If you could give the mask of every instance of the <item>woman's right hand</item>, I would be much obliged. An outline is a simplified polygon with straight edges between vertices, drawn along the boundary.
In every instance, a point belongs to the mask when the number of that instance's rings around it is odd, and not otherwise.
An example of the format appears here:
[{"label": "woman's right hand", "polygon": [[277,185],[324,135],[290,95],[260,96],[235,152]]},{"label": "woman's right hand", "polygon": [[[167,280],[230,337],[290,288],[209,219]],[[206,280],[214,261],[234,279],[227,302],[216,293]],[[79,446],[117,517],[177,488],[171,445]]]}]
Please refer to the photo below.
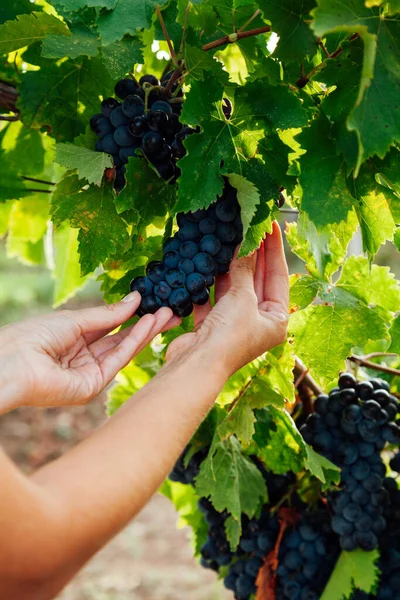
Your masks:
[{"label": "woman's right hand", "polygon": [[287,331],[288,318],[289,280],[281,233],[278,224],[274,221],[272,233],[262,242],[260,249],[251,256],[233,260],[229,274],[217,278],[215,293],[216,304],[212,308],[210,303],[202,307],[195,307],[195,330],[176,339],[170,344],[166,358],[172,361],[181,359],[193,350],[201,350],[214,358],[215,366],[223,369],[224,374],[228,377],[243,366],[285,340]]}]

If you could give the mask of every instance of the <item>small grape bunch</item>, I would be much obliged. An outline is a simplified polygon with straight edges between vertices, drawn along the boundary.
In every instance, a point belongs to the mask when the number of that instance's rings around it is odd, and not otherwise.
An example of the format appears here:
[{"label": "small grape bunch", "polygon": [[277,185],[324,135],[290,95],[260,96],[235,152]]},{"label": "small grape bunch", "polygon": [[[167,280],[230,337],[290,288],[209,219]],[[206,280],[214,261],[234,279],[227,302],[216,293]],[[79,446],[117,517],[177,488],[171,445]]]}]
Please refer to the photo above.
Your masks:
[{"label": "small grape bunch", "polygon": [[129,78],[118,81],[115,87],[115,94],[120,100],[112,97],[104,99],[101,104],[101,112],[90,118],[90,127],[98,136],[95,150],[110,154],[113,158],[116,174],[114,185],[117,193],[125,186],[126,165],[130,157],[136,154],[145,156],[163,179],[174,182],[181,172],[175,163],[186,154],[183,142],[189,135],[195,132],[193,128],[184,126],[179,120],[183,99],[183,92],[176,82],[169,84],[174,71],[170,71],[160,81],[153,75],[143,75],[138,83]]},{"label": "small grape bunch", "polygon": [[185,214],[180,213],[177,218],[179,229],[175,236],[169,239],[163,246],[163,259],[159,261],[151,261],[147,266],[146,275],[135,278],[131,283],[131,291],[138,291],[142,297],[142,302],[137,312],[139,316],[149,313],[155,313],[161,306],[169,306],[175,314],[181,317],[189,316],[193,310],[193,305],[203,305],[208,302],[210,288],[213,286],[216,274],[227,274],[235,248],[243,239],[243,229],[236,189],[231,186],[226,177],[222,196],[207,209]]}]

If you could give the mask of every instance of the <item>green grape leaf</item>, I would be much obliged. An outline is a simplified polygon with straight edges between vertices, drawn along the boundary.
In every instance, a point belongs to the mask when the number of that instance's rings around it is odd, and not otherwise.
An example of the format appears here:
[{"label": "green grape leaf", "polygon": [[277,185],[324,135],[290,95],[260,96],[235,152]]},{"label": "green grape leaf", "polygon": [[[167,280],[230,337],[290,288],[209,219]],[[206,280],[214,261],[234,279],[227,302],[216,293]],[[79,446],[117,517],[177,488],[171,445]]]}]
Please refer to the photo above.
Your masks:
[{"label": "green grape leaf", "polygon": [[[126,176],[126,185],[117,197],[116,202],[117,211],[121,213],[127,210],[135,210],[140,217],[140,225],[142,228],[151,224],[158,218],[165,218],[168,212],[174,204],[176,191],[174,187],[166,182],[160,177],[156,173],[142,158],[136,157],[130,157],[127,167]],[[146,202],[143,204],[142,194],[145,189],[146,198]]]},{"label": "green grape leaf", "polygon": [[293,311],[305,308],[311,304],[316,297],[319,290],[319,282],[311,276],[295,274],[290,277],[290,310]]},{"label": "green grape leaf", "polygon": [[[97,22],[98,30],[104,45],[107,45],[122,39],[127,34],[134,35],[137,30],[150,28],[153,13],[155,6],[159,3],[154,0],[117,0],[114,9],[100,15]],[[165,3],[161,2],[160,7]]]},{"label": "green grape leaf", "polygon": [[215,60],[210,53],[205,52],[201,49],[186,43],[184,48],[185,64],[187,71],[187,77],[189,81],[192,79],[199,80],[203,80],[208,74],[212,73],[217,77],[227,82],[228,78],[226,72],[222,70],[222,65]]},{"label": "green grape leaf", "polygon": [[261,241],[265,238],[266,234],[272,233],[272,224],[274,217],[274,212],[267,203],[263,202],[257,206],[256,212],[245,235],[238,254],[239,257],[246,256],[250,254],[260,247]]},{"label": "green grape leaf", "polygon": [[380,246],[388,240],[393,240],[395,225],[393,210],[396,216],[400,206],[400,200],[390,189],[379,184],[377,180],[374,165],[371,161],[362,166],[358,178],[351,183],[352,194],[356,199],[355,208],[359,221],[363,239],[363,246],[368,255],[372,259],[378,250]]},{"label": "green grape leaf", "polygon": [[8,159],[6,154],[2,151],[0,151],[1,162],[3,171],[0,180],[0,202],[14,199],[18,199],[28,195],[29,193],[22,180],[19,176],[19,170],[17,165],[11,163]]},{"label": "green grape leaf", "polygon": [[0,26],[0,53],[8,53],[42,40],[46,34],[58,34],[68,36],[70,32],[64,23],[55,17],[44,12],[33,12],[28,15],[20,15],[13,21],[8,21]]},{"label": "green grape leaf", "polygon": [[257,510],[267,497],[267,489],[261,473],[251,460],[242,454],[239,442],[233,436],[222,442],[217,439],[213,444],[207,457],[202,463],[199,474],[196,479],[196,490],[199,496],[209,498],[216,509],[221,512],[226,509],[238,522],[243,512],[251,518],[256,514]]},{"label": "green grape leaf", "polygon": [[[102,262],[117,252],[121,252],[129,246],[130,242],[126,224],[118,215],[115,208],[113,191],[111,185],[105,185],[99,188],[93,185],[81,192],[77,192],[73,189],[76,184],[76,180],[73,176],[68,175],[65,182],[58,186],[52,196],[52,211],[53,221],[57,225],[67,220],[73,228],[79,228],[79,247],[82,275],[90,273]],[[66,187],[71,184],[72,190],[66,194]]]},{"label": "green grape leaf", "polygon": [[368,304],[378,306],[386,310],[394,313],[398,311],[400,306],[400,282],[396,280],[395,275],[391,272],[389,267],[374,265],[370,265],[368,259],[361,256],[351,256],[345,261],[338,286],[347,290],[353,295]]},{"label": "green grape leaf", "polygon": [[[296,473],[304,468],[307,458],[307,450],[306,445],[293,420],[287,411],[278,408],[274,406],[268,406],[265,410],[269,415],[271,419],[268,428],[266,426],[264,432],[258,427],[258,447],[251,447],[251,450],[258,455],[269,469],[276,473],[281,474],[291,471]],[[261,437],[263,434],[264,440]]]},{"label": "green grape leaf", "polygon": [[84,132],[91,116],[99,111],[100,102],[99,93],[106,97],[113,94],[113,83],[101,61],[96,58],[83,58],[75,61],[65,61],[58,65],[52,63],[42,68],[37,72],[27,72],[23,78],[20,90],[21,94],[18,104],[21,111],[22,121],[29,127],[39,129],[44,126],[52,130],[58,141],[71,141],[78,135]]},{"label": "green grape leaf", "polygon": [[[309,128],[304,130],[298,137],[298,141],[307,152],[299,159],[301,170],[299,181],[303,190],[302,209],[307,212],[310,218],[319,229],[331,223],[337,223],[347,218],[347,214],[353,207],[354,199],[348,189],[346,181],[346,169],[341,157],[335,155],[335,141],[331,135],[331,127],[327,118],[319,118],[313,122]],[[314,177],[317,172],[319,177]]]},{"label": "green grape leaf", "polygon": [[42,56],[46,58],[62,58],[66,56],[74,59],[82,55],[94,57],[98,55],[99,51],[100,41],[96,35],[88,28],[83,26],[79,27],[74,26],[73,30],[71,27],[72,35],[68,37],[57,35],[48,35],[43,39],[42,46]]},{"label": "green grape leaf", "polygon": [[76,169],[80,179],[86,179],[91,184],[101,185],[105,169],[113,167],[113,160],[111,156],[102,152],[98,152],[73,144],[65,143],[56,145],[56,162],[62,166],[69,170]]},{"label": "green grape leaf", "polygon": [[102,60],[111,78],[114,80],[121,78],[127,73],[133,70],[135,63],[139,63],[143,61],[142,54],[142,44],[140,39],[136,38],[124,38],[124,39],[108,45],[102,48]]},{"label": "green grape leaf", "polygon": [[389,352],[393,352],[399,354],[400,356],[400,315],[398,315],[394,320],[391,327],[390,332],[391,337],[392,341],[390,346],[389,348]]},{"label": "green grape leaf", "polygon": [[226,519],[225,524],[225,531],[227,540],[229,543],[232,551],[235,551],[239,544],[241,535],[241,523],[237,520],[231,515]]},{"label": "green grape leaf", "polygon": [[30,13],[34,8],[36,12],[41,8],[36,4],[31,3],[30,0],[10,0],[6,2],[0,4],[0,23],[5,23],[6,21],[10,21],[23,14]]},{"label": "green grape leaf", "polygon": [[316,5],[315,0],[290,0],[287,4],[274,0],[263,0],[258,4],[264,13],[264,17],[272,23],[272,30],[279,35],[279,41],[274,54],[280,61],[293,61],[298,63],[302,61],[305,56],[316,52],[317,48],[317,41],[315,36],[306,21],[310,19],[309,13]]},{"label": "green grape leaf", "polygon": [[14,203],[10,216],[9,223],[9,232],[13,237],[25,242],[30,242],[34,244],[40,241],[46,233],[49,216],[49,200],[46,194],[33,194],[19,200],[19,202]]},{"label": "green grape leaf", "polygon": [[70,227],[66,223],[53,232],[54,258],[54,264],[53,273],[54,283],[53,306],[57,307],[63,304],[76,294],[76,292],[84,286],[87,280],[87,276],[81,277],[78,248],[79,244],[78,239],[78,230]]},{"label": "green grape leaf", "polygon": [[338,600],[338,589],[343,598],[351,598],[353,592],[355,588],[363,591],[367,594],[373,593],[374,588],[378,581],[380,573],[377,563],[379,558],[379,551],[366,552],[361,550],[356,550],[352,552],[342,552],[336,564],[335,568],[325,589],[320,600]]},{"label": "green grape leaf", "polygon": [[[237,189],[237,196],[241,211],[241,218],[243,226],[243,237],[245,241],[251,223],[256,213],[258,206],[260,203],[260,195],[257,189],[253,183],[245,179],[243,176],[235,174],[226,174],[232,186]],[[241,252],[239,256],[244,256]]]},{"label": "green grape leaf", "polygon": [[[42,172],[44,168],[45,149],[43,145],[42,135],[37,131],[23,126],[21,122],[18,122],[9,124],[3,143],[3,147],[6,151],[7,160],[11,162],[15,171],[17,171],[24,176],[36,176]],[[9,140],[13,133],[16,136]]]},{"label": "green grape leaf", "polygon": [[9,220],[11,212],[13,208],[14,203],[11,201],[6,203],[0,204],[0,236],[4,236],[7,233],[9,225]]},{"label": "green grape leaf", "polygon": [[[181,117],[182,121],[195,125],[200,125],[202,129],[201,133],[190,136],[185,140],[187,155],[178,162],[183,172],[179,179],[179,186],[177,211],[195,210],[206,207],[214,201],[217,195],[221,193],[223,183],[220,173],[220,162],[224,161],[223,172],[241,175],[251,181],[253,170],[257,171],[256,166],[263,164],[264,169],[264,187],[257,186],[262,198],[266,200],[276,197],[282,184],[274,180],[281,180],[282,172],[282,158],[276,151],[276,147],[269,148],[269,138],[265,136],[265,130],[269,132],[276,128],[286,128],[300,126],[306,122],[307,113],[302,107],[298,98],[286,86],[270,86],[261,80],[255,83],[236,88],[231,119],[227,120],[223,114],[221,101],[223,93],[219,82],[208,75],[203,82],[194,81],[186,98]],[[272,189],[265,178],[269,178],[276,183]],[[290,148],[286,147],[286,159]],[[268,104],[263,100],[268,95]]]},{"label": "green grape leaf", "polygon": [[362,347],[370,340],[388,339],[388,331],[383,317],[376,311],[343,287],[340,279],[335,285],[321,282],[320,295],[321,304],[309,307],[291,315],[289,327],[290,332],[293,337],[293,350],[307,365],[314,377],[324,385],[334,379],[339,371],[345,367],[344,362],[354,346]]},{"label": "green grape leaf", "polygon": [[307,456],[305,467],[309,472],[324,484],[323,489],[327,489],[332,484],[338,485],[340,482],[340,469],[330,461],[323,456],[315,452],[312,447],[306,444]]},{"label": "green grape leaf", "polygon": [[[209,4],[201,1],[202,2],[194,2],[189,4],[189,9],[187,17],[187,25],[195,30],[203,30],[205,35],[208,36],[212,34],[217,30],[218,22],[218,17],[213,7]],[[187,0],[178,0],[178,8],[177,21],[182,27],[185,22],[185,16],[188,5]]]}]

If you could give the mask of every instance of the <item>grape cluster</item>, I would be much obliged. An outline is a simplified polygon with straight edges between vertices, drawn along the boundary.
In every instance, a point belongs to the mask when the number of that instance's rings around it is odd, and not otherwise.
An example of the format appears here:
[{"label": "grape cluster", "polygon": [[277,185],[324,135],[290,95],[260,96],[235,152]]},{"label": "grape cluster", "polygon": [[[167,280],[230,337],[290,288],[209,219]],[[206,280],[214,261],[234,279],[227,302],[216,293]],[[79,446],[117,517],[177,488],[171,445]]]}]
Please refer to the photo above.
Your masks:
[{"label": "grape cluster", "polygon": [[131,283],[130,291],[138,291],[142,297],[142,302],[137,312],[139,316],[149,313],[155,313],[161,306],[169,306],[175,314],[181,317],[189,316],[193,310],[193,305],[202,305],[208,302],[210,288],[214,285],[215,275],[227,273],[236,246],[241,243],[243,229],[236,189],[231,186],[226,177],[223,193],[208,209],[185,214],[180,213],[177,218],[179,229],[175,236],[166,241],[163,247],[163,259],[159,261],[151,261],[147,266],[146,275],[135,278]]},{"label": "grape cluster", "polygon": [[329,514],[324,508],[310,512],[304,512],[300,517],[295,526],[290,528],[283,538],[279,553],[279,565],[277,571],[277,600],[315,600],[319,599],[333,570],[340,552],[340,548],[337,538],[331,529]]},{"label": "grape cluster", "polygon": [[387,443],[396,444],[400,443],[400,427],[394,420],[398,411],[398,403],[396,398],[390,394],[390,389],[387,383],[379,379],[374,379],[358,383],[352,374],[346,373],[340,376],[337,387],[327,395],[320,395],[316,400],[314,406],[316,412],[308,417],[307,422],[300,429],[305,441],[311,444],[317,452],[321,453],[341,468],[341,490],[329,495],[328,501],[333,512],[331,525],[334,532],[339,536],[342,549],[349,551],[359,548],[369,551],[377,548],[379,538],[386,529],[387,522],[383,515],[386,492],[383,485],[386,469],[380,454]]},{"label": "grape cluster", "polygon": [[153,75],[143,75],[138,83],[129,78],[118,81],[115,87],[115,94],[121,101],[112,97],[104,99],[101,104],[101,112],[91,117],[90,122],[91,129],[98,135],[96,150],[112,155],[116,172],[114,185],[117,192],[124,188],[126,167],[129,157],[141,152],[165,180],[175,181],[180,173],[176,163],[186,153],[182,141],[196,130],[182,124],[179,120],[183,98],[183,93],[177,83],[169,84],[174,71],[163,76],[161,82]]},{"label": "grape cluster", "polygon": [[208,449],[202,448],[191,456],[186,466],[186,453],[188,452],[188,448],[186,448],[179,458],[169,476],[169,480],[185,484],[193,484],[195,479],[199,472],[201,464],[208,454]]}]

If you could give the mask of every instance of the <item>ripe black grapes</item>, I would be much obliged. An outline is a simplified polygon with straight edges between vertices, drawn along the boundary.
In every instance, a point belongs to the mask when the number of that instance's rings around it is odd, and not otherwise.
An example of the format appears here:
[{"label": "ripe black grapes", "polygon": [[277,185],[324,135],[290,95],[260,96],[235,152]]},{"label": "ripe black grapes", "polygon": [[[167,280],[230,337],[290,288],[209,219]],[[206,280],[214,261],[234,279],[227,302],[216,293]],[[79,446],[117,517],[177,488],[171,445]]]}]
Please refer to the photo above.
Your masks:
[{"label": "ripe black grapes", "polygon": [[[223,194],[209,209],[186,214],[178,214],[177,219],[179,228],[175,236],[166,241],[163,248],[163,260],[156,263],[149,263],[145,277],[137,277],[131,283],[131,291],[137,290],[142,296],[142,302],[137,312],[139,316],[155,311],[158,307],[169,306],[175,314],[182,317],[190,315],[194,305],[203,305],[208,301],[210,289],[217,274],[227,273],[232,259],[235,246],[241,242],[243,229],[240,217],[240,209],[235,188],[225,179]],[[229,228],[230,236],[226,237],[226,228]],[[145,135],[160,135],[152,132]]]},{"label": "ripe black grapes", "polygon": [[155,168],[161,177],[173,183],[179,177],[180,171],[176,163],[186,152],[182,142],[189,135],[195,132],[194,128],[182,125],[179,120],[183,99],[183,93],[176,82],[169,89],[168,84],[173,72],[166,74],[160,82],[154,75],[143,75],[138,83],[130,78],[119,80],[115,86],[115,94],[122,102],[114,98],[106,98],[101,104],[101,112],[90,118],[90,127],[99,137],[95,150],[113,155],[116,172],[114,187],[118,193],[125,186],[125,171],[123,165],[127,163],[130,156],[145,156]]},{"label": "ripe black grapes", "polygon": [[[321,394],[314,402],[315,413],[305,418],[300,403],[293,413],[304,437],[314,448],[341,467],[341,481],[337,492],[320,492],[306,503],[301,491],[301,480],[292,473],[278,475],[271,473],[257,457],[250,456],[266,482],[269,498],[256,517],[250,519],[244,514],[241,519],[242,532],[237,549],[233,551],[227,540],[225,526],[229,515],[226,511],[218,512],[207,497],[199,499],[199,510],[203,513],[208,529],[207,538],[200,552],[202,566],[215,571],[223,577],[226,588],[233,592],[235,600],[253,600],[261,581],[267,581],[268,588],[263,593],[278,600],[317,600],[321,597],[333,571],[341,550],[349,551],[359,548],[369,550],[380,547],[379,567],[381,575],[374,595],[355,590],[351,600],[400,600],[400,491],[394,478],[388,476],[380,454],[387,444],[385,432],[388,427],[396,439],[398,426],[394,419],[398,412],[398,403],[385,382],[375,379],[370,382],[357,382],[351,374],[344,373],[339,379],[338,386],[328,394]],[[208,453],[208,448],[202,448],[188,455],[188,447],[169,476],[172,480],[194,485],[202,463]],[[400,473],[400,451],[390,459],[390,470]],[[171,252],[178,248],[173,238],[167,245]],[[261,568],[268,570],[267,577],[259,577]],[[366,427],[365,422],[374,425]]]},{"label": "ripe black grapes", "polygon": [[333,389],[329,394],[318,397],[315,402],[315,412],[300,429],[305,440],[313,446],[316,451],[324,455],[341,468],[341,490],[330,494],[328,500],[333,513],[331,525],[334,532],[339,536],[342,549],[349,551],[359,548],[368,551],[375,549],[378,545],[380,537],[386,528],[386,521],[383,515],[385,495],[383,484],[386,469],[380,454],[387,442],[398,443],[400,436],[400,428],[392,419],[398,414],[398,400],[389,394],[386,383],[376,379],[369,382],[358,383],[352,374],[344,373],[339,378],[338,387]]}]

